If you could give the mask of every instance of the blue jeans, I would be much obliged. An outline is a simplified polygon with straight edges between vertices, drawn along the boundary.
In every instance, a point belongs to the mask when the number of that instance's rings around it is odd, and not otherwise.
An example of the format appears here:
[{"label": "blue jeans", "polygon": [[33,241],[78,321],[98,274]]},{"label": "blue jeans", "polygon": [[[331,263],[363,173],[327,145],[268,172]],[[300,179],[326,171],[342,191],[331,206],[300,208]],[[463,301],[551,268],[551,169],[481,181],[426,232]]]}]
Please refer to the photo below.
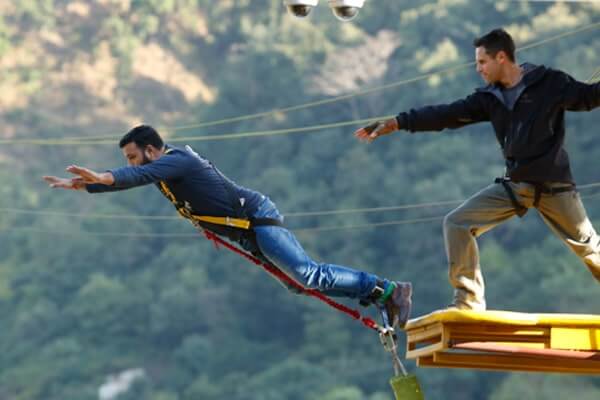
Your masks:
[{"label": "blue jeans", "polygon": [[[259,226],[254,228],[259,249],[266,259],[293,278],[300,284],[306,288],[318,290],[330,296],[357,298],[363,299],[368,297],[374,288],[378,279],[375,275],[338,265],[315,262],[308,256],[292,232],[282,227],[276,226]],[[273,218],[283,221],[283,217],[279,213],[275,205],[269,198],[266,197],[252,217],[259,218]]]}]

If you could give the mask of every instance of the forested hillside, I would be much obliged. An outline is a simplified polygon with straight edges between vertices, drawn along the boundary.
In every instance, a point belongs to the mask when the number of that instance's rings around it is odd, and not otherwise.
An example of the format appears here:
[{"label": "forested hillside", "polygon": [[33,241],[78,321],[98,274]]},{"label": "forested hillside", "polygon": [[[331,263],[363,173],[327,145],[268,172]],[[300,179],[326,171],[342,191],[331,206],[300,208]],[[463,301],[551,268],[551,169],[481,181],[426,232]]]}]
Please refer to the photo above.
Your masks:
[{"label": "forested hillside", "polygon": [[[367,270],[392,279],[414,281],[414,316],[445,307],[452,299],[442,238],[442,216],[503,172],[503,161],[490,124],[477,124],[458,130],[411,135],[401,131],[366,146],[351,135],[364,119],[391,115],[411,108],[465,97],[483,83],[474,68],[473,38],[499,26],[508,30],[521,48],[517,59],[564,70],[579,80],[588,80],[600,68],[600,2],[537,2],[497,0],[368,0],[356,19],[344,24],[334,18],[324,0],[307,20],[288,16],[280,0],[3,0],[0,7],[0,399],[21,400],[201,400],[390,400],[391,362],[374,334],[351,319],[314,300],[292,294],[254,265],[224,249],[217,249],[177,214],[154,187],[100,195],[48,189],[41,175],[63,175],[71,162],[99,170],[125,164],[117,142],[136,123],[154,124],[174,145],[189,144],[237,182],[267,194],[287,216],[286,222],[314,258]],[[480,247],[489,308],[529,312],[599,313],[600,288],[583,264],[550,232],[533,209],[521,220],[516,218],[480,238]],[[576,393],[579,400],[600,399],[600,381],[591,377],[422,369],[406,364],[419,378],[427,399],[460,400],[564,399]],[[600,151],[600,111],[567,116],[567,147],[589,217],[600,230]],[[132,378],[127,390],[111,392],[106,384],[117,376]],[[326,125],[330,128],[291,132],[286,129]],[[359,212],[351,210],[392,207],[383,211]]]}]

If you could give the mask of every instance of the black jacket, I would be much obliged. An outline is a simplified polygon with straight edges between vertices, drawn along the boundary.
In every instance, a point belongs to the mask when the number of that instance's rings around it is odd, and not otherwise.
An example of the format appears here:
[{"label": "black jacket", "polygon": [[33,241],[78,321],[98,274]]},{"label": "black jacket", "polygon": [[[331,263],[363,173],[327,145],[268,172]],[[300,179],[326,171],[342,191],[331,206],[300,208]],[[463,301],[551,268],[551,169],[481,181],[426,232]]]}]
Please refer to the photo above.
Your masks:
[{"label": "black jacket", "polygon": [[454,129],[478,122],[491,121],[506,161],[506,174],[514,181],[543,182],[573,182],[568,155],[564,148],[565,129],[564,118],[565,111],[589,111],[600,106],[600,83],[588,84],[577,81],[563,72],[540,66],[523,64],[528,71],[523,77],[524,89],[511,110],[506,106],[500,87],[491,85],[477,89],[472,95],[447,105],[428,106],[405,113],[400,113],[397,117],[399,127],[412,132],[421,131],[438,131],[447,128]]}]

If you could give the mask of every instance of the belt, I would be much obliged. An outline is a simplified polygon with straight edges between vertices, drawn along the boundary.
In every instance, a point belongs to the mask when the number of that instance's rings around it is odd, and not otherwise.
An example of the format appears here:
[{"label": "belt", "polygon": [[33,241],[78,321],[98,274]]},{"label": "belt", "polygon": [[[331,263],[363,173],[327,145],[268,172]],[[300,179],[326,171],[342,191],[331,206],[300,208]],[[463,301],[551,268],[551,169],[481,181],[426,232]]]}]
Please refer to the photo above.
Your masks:
[{"label": "belt", "polygon": [[254,218],[248,219],[228,217],[200,216],[198,215],[190,215],[191,218],[196,221],[209,223],[247,230],[249,230],[254,227],[261,226],[283,226],[283,223],[279,219],[271,218]]},{"label": "belt", "polygon": [[[552,196],[558,194],[577,190],[575,184],[569,184],[565,186],[555,187],[549,187],[543,183],[522,181],[534,186],[534,199],[533,206],[537,208],[542,194],[548,194]],[[519,203],[514,192],[510,186],[511,179],[508,177],[499,177],[493,182],[502,184],[510,199],[515,209],[518,216],[521,217],[526,214],[528,209]],[[520,183],[520,181],[511,181],[515,183]]]},{"label": "belt", "polygon": [[568,192],[577,190],[575,184],[570,184],[567,186],[553,187],[549,187],[542,183],[527,182],[535,187],[534,198],[534,204],[533,202],[534,208],[538,206],[542,194],[548,194],[552,196],[556,194]]}]

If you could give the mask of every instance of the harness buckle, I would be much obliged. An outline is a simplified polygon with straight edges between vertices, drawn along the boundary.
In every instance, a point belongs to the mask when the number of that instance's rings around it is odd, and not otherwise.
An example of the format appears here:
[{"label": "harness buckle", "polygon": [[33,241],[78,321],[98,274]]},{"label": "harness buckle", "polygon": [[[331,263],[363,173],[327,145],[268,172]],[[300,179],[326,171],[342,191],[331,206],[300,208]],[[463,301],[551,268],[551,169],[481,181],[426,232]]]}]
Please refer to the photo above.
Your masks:
[{"label": "harness buckle", "polygon": [[372,290],[368,297],[359,300],[359,304],[364,307],[368,307],[370,304],[374,304],[378,298],[382,296],[383,295],[385,291],[384,286],[384,282],[379,280],[378,279],[375,286]]}]

